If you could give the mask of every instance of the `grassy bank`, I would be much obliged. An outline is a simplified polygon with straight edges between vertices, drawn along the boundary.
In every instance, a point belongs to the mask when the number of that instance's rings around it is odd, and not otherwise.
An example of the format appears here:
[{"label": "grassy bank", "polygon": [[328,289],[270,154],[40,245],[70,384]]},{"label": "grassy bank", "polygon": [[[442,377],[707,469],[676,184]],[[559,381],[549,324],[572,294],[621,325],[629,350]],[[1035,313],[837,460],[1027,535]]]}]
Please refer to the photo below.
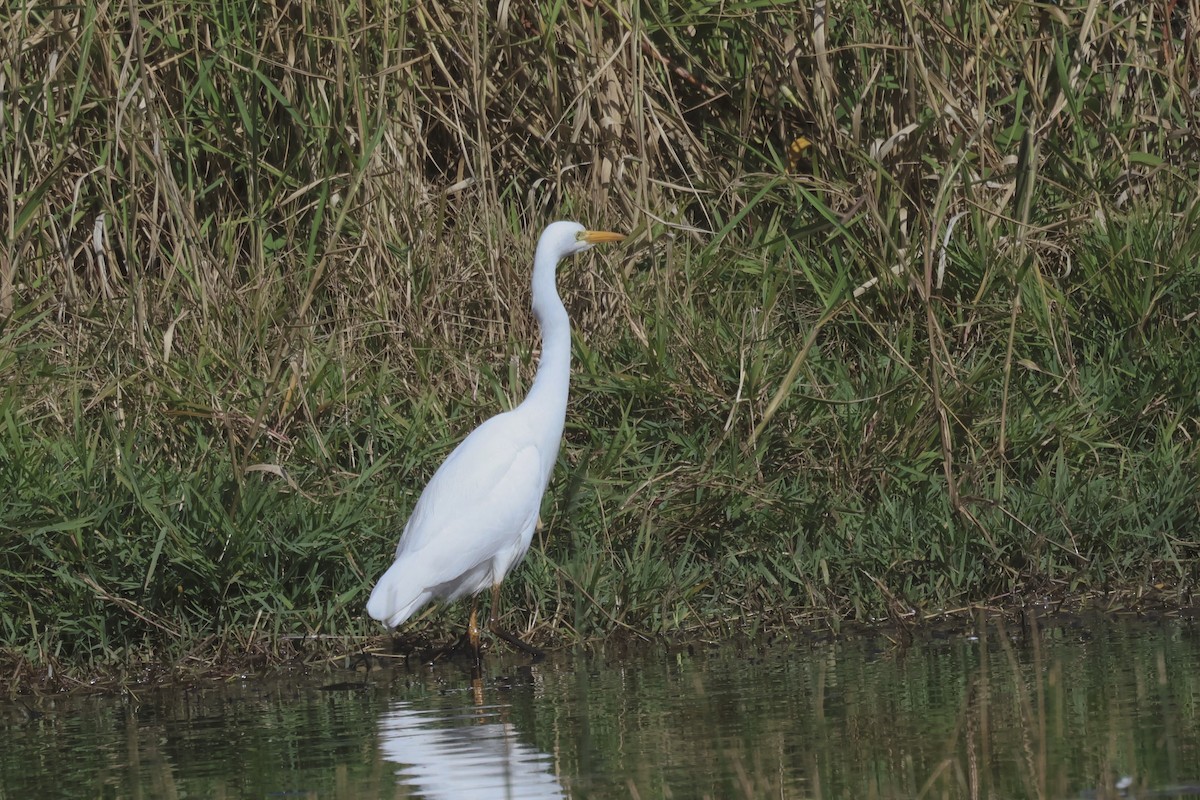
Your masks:
[{"label": "grassy bank", "polygon": [[[419,490],[454,444],[482,419],[519,401],[534,369],[537,330],[527,309],[530,254],[542,224],[559,217],[632,233],[627,247],[583,258],[559,281],[576,329],[576,367],[565,443],[533,552],[506,587],[507,622],[546,643],[632,630],[644,634],[780,627],[817,613],[829,621],[931,614],[973,602],[1012,604],[1111,590],[1160,590],[1188,603],[1197,578],[1200,250],[1195,22],[1183,9],[988,4],[849,5],[815,27],[820,10],[789,2],[765,7],[552,6],[493,17],[440,5],[296,3],[154,4],[52,9],[25,2],[0,25],[0,375],[0,631],[12,681],[107,668],[302,657],[321,640],[353,648],[377,631],[361,610]],[[466,612],[434,607],[413,628],[443,631]],[[789,146],[801,135],[816,144],[789,160]]]}]

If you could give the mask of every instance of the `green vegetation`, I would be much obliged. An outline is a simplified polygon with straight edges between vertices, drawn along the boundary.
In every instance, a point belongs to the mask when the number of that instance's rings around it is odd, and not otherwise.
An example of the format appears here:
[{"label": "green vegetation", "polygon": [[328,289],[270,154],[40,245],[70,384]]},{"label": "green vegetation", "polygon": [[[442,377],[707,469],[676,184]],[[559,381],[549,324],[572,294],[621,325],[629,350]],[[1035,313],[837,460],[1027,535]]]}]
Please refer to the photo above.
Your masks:
[{"label": "green vegetation", "polygon": [[[799,619],[905,619],[979,602],[1015,605],[1112,589],[1190,595],[1198,575],[1200,217],[1194,20],[1181,8],[1000,3],[849,4],[814,29],[814,9],[792,2],[669,8],[663,4],[505,6],[502,18],[448,4],[162,3],[54,8],[19,1],[0,28],[0,540],[0,636],[12,682],[132,665],[207,666],[235,659],[303,656],[319,640],[356,647],[379,630],[361,613],[371,582],[386,566],[409,507],[439,461],[477,422],[519,400],[534,368],[537,329],[527,309],[531,249],[543,223],[560,217],[633,234],[626,248],[585,257],[559,282],[576,328],[576,367],[566,440],[533,552],[506,585],[507,621],[546,643],[623,631],[720,633],[792,625]],[[410,629],[449,630],[466,609],[434,608]],[[816,143],[789,165],[788,146],[800,134]]]}]

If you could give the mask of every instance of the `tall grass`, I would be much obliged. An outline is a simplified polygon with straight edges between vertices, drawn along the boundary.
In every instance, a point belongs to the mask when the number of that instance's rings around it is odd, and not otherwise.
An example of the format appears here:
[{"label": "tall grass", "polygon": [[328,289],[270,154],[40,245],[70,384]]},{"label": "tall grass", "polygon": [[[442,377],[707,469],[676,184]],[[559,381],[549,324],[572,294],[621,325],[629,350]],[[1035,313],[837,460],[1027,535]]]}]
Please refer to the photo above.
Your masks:
[{"label": "tall grass", "polygon": [[[560,281],[576,330],[576,365],[566,441],[535,551],[506,589],[509,620],[536,638],[776,627],[807,617],[904,620],[975,602],[1019,603],[1121,589],[1190,595],[1197,579],[1198,247],[1195,21],[1186,4],[1045,6],[1006,3],[502,6],[501,12],[443,4],[176,3],[51,7],[21,0],[0,23],[0,366],[1,628],[14,672],[295,651],[295,638],[370,634],[360,609],[421,486],[454,443],[486,416],[518,402],[532,374],[538,338],[528,307],[529,258],[540,226],[562,216],[633,233],[629,248],[576,265]],[[420,624],[455,623],[462,610],[432,610]],[[790,163],[788,145],[802,135],[816,143]]]}]

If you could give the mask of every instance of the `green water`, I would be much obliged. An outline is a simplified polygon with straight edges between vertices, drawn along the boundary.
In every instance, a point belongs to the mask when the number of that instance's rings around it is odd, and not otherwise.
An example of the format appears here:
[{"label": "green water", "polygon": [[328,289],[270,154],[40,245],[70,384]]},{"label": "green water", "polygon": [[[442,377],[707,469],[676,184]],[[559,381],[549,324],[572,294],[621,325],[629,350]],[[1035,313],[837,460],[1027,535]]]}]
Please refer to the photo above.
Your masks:
[{"label": "green water", "polygon": [[[964,798],[1187,797],[1200,795],[1200,632],[1194,624],[1087,619],[1029,630],[986,626],[978,636],[959,634],[897,647],[881,636],[820,643],[801,639],[679,648],[652,645],[636,651],[558,654],[535,666],[507,656],[492,657],[477,688],[465,664],[395,666],[372,672],[359,688],[320,688],[340,681],[364,681],[352,672],[245,680],[180,690],[135,689],[119,697],[41,697],[0,704],[0,798],[176,798],[633,797]],[[1106,788],[1125,776],[1134,784],[1125,796]]]}]

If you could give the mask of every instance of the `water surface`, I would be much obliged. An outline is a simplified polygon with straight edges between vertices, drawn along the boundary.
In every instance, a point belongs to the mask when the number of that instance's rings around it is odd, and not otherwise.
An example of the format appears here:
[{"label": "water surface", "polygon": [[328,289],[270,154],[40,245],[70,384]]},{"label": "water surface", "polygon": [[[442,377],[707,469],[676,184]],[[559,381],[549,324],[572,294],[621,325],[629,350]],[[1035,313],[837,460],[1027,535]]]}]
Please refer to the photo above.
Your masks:
[{"label": "water surface", "polygon": [[[0,798],[344,798],[467,797],[574,798],[639,797],[965,798],[1200,797],[1200,637],[1192,623],[1145,623],[1098,618],[1020,630],[988,624],[977,635],[959,633],[899,647],[883,636],[819,642],[800,639],[556,654],[535,666],[508,655],[491,656],[478,683],[466,664],[394,664],[365,676],[353,672],[251,679],[184,690],[136,689],[117,697],[32,698],[0,704]],[[1120,780],[1132,784],[1123,796],[1112,787]]]}]

